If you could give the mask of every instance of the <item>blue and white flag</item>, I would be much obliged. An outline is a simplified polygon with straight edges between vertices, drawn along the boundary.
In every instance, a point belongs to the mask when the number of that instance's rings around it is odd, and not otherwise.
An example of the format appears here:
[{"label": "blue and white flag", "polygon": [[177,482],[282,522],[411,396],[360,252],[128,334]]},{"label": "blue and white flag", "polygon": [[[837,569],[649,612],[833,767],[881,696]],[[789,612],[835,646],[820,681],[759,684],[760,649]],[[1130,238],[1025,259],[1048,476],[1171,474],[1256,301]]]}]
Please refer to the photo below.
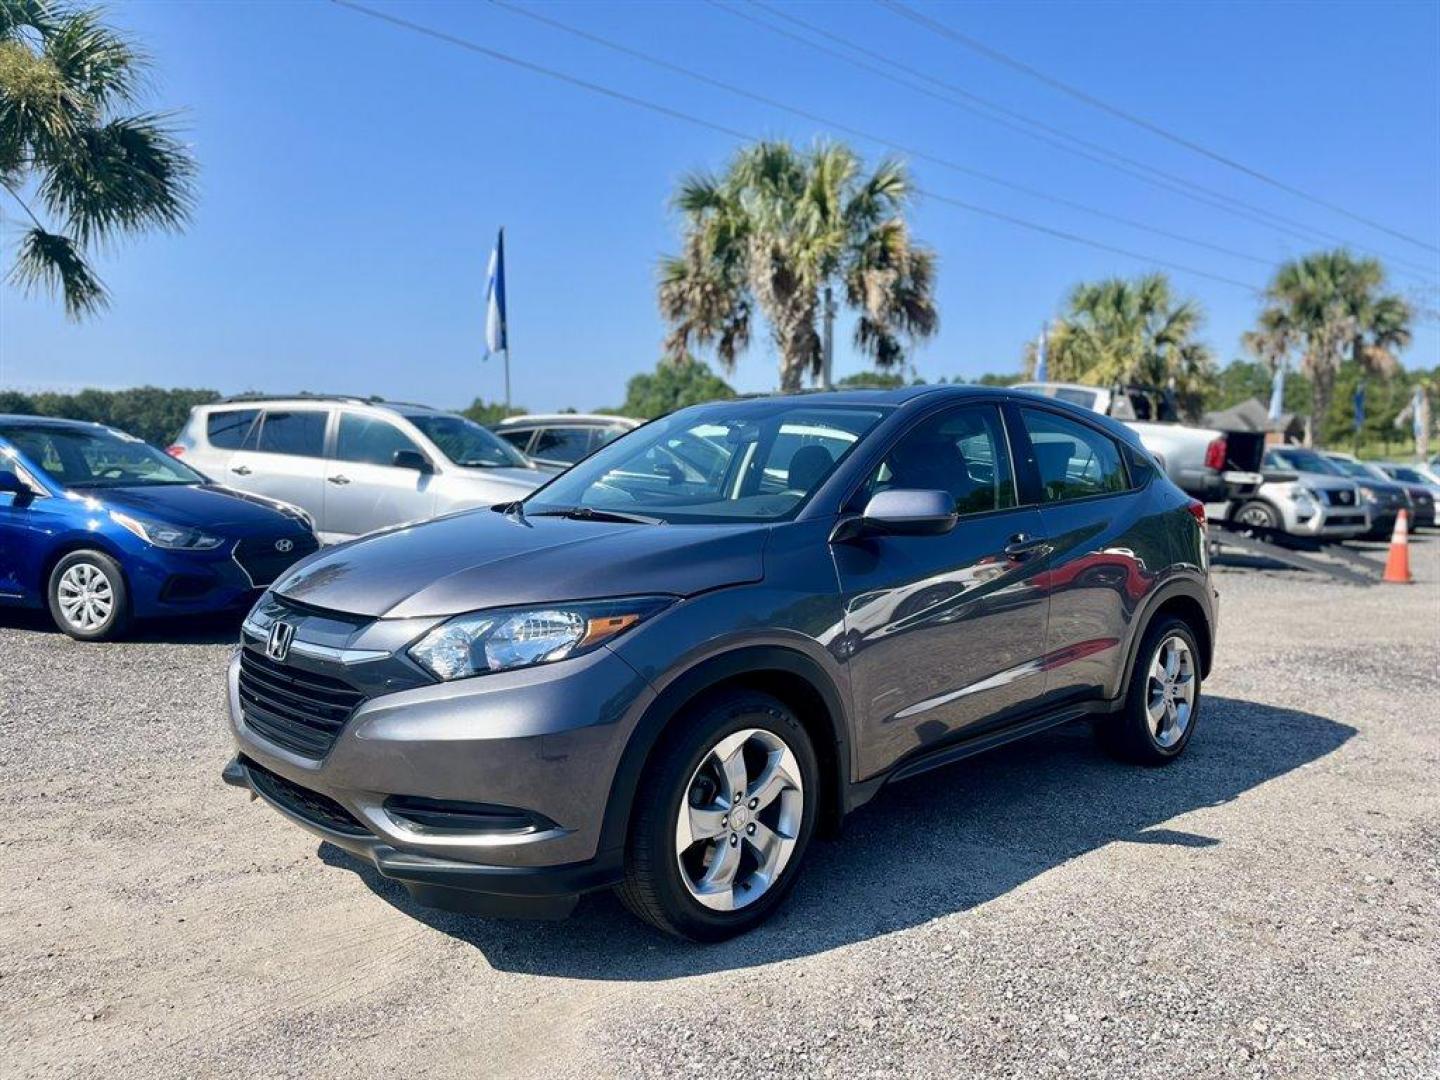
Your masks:
[{"label": "blue and white flag", "polygon": [[1270,421],[1279,421],[1283,412],[1284,390],[1286,368],[1284,361],[1280,360],[1277,364],[1273,380],[1271,397],[1269,406],[1268,417]]},{"label": "blue and white flag", "polygon": [[1037,382],[1044,382],[1048,380],[1048,365],[1046,352],[1047,346],[1047,337],[1046,330],[1042,328],[1038,341],[1036,362],[1033,380]]},{"label": "blue and white flag", "polygon": [[488,267],[486,291],[486,323],[485,336],[487,356],[502,352],[508,352],[508,333],[506,317],[504,255],[504,232],[503,227],[499,233],[496,245],[491,254]]},{"label": "blue and white flag", "polygon": [[1363,428],[1365,417],[1366,386],[1362,381],[1353,394],[1354,428],[1357,433]]}]

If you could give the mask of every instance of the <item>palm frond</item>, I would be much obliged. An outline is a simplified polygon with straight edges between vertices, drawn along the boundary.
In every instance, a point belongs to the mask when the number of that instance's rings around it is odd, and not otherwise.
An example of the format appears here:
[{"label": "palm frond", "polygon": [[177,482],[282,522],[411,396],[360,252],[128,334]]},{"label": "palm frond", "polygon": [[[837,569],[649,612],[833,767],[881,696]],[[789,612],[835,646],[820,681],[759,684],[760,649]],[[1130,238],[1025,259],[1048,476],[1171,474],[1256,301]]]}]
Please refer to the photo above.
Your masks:
[{"label": "palm frond", "polygon": [[68,316],[74,321],[108,307],[108,295],[106,289],[90,267],[79,247],[70,239],[36,227],[27,231],[21,243],[9,280],[29,294],[43,289],[51,295],[61,293]]},{"label": "palm frond", "polygon": [[54,65],[67,86],[84,97],[90,106],[95,119],[99,119],[106,110],[120,104],[134,101],[143,84],[149,61],[132,43],[102,22],[103,12],[98,8],[66,10],[42,32],[44,56]]}]

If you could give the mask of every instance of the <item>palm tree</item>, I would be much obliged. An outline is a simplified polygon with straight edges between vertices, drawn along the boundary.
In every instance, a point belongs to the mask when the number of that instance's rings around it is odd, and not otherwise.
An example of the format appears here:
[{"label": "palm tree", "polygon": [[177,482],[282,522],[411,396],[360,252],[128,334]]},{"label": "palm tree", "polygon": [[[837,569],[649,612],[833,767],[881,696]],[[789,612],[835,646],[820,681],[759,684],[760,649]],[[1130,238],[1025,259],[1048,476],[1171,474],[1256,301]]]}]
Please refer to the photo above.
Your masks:
[{"label": "palm tree", "polygon": [[99,10],[59,6],[40,0],[0,0],[0,185],[29,220],[8,280],[28,292],[40,289],[61,294],[69,317],[76,319],[97,311],[108,303],[106,291],[88,261],[88,253],[122,235],[152,228],[179,229],[188,219],[193,200],[194,162],[177,138],[165,115],[134,110],[149,62],[132,44],[102,23]]},{"label": "palm tree", "polygon": [[[1203,311],[1195,301],[1176,299],[1167,275],[1153,272],[1133,280],[1115,278],[1077,284],[1068,298],[1066,312],[1047,330],[1047,361],[1051,377],[1095,385],[1138,385],[1156,392],[1169,389],[1184,409],[1192,412],[1213,369],[1212,351],[1196,336],[1203,323]],[[1027,369],[1034,371],[1033,345],[1027,351]]]},{"label": "palm tree", "polygon": [[669,328],[666,355],[678,362],[693,348],[714,346],[719,363],[728,373],[749,344],[756,312],[764,317],[780,359],[781,389],[798,390],[804,377],[820,372],[822,345],[817,323],[823,291],[838,285],[847,304],[859,312],[854,344],[880,368],[898,367],[906,359],[902,340],[932,337],[939,325],[933,294],[935,255],[912,239],[903,216],[914,190],[902,165],[886,160],[866,177],[859,156],[843,145],[824,143],[803,152],[784,142],[761,142],[740,151],[723,174],[697,174],[683,179],[674,201],[686,221],[681,253],[662,260],[658,302]]},{"label": "palm tree", "polygon": [[1301,369],[1310,377],[1312,389],[1311,431],[1323,431],[1333,396],[1336,375],[1346,354],[1368,371],[1389,376],[1400,366],[1396,353],[1410,343],[1413,311],[1409,303],[1399,296],[1385,292],[1385,272],[1377,259],[1357,257],[1342,249],[1305,256],[1282,264],[1265,292],[1265,305],[1258,318],[1261,335],[1282,335],[1301,350]]}]

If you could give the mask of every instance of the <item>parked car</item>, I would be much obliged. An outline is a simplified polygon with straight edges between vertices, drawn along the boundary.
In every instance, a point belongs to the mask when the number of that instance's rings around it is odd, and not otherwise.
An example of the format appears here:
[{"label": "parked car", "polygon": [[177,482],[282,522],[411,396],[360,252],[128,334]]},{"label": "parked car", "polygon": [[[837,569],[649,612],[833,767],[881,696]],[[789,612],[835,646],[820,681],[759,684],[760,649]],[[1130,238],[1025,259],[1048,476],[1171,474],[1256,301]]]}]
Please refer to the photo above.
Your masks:
[{"label": "parked car", "polygon": [[496,914],[564,916],[583,892],[616,886],[631,909],[668,933],[699,940],[723,939],[765,920],[796,882],[813,837],[892,782],[1067,721],[1089,718],[1104,746],[1120,756],[1157,766],[1175,759],[1194,735],[1215,635],[1216,600],[1208,575],[1203,506],[1170,483],[1129,429],[1092,413],[1030,395],[972,387],[936,386],[717,402],[676,411],[601,449],[522,502],[369,536],[321,554],[277,583],[248,616],[229,673],[229,710],[238,752],[224,776],[406,888],[423,904]]},{"label": "parked car", "polygon": [[1437,495],[1440,495],[1440,465],[1433,463],[1416,463],[1402,466],[1408,470],[1412,470],[1422,477],[1423,481],[1437,491]]},{"label": "parked car", "polygon": [[1371,527],[1368,511],[1356,483],[1345,477],[1312,472],[1302,475],[1283,464],[1283,453],[1270,450],[1264,456],[1265,481],[1251,498],[1230,505],[1229,518],[1242,524],[1278,530],[1295,537],[1324,540],[1343,540],[1365,535]]},{"label": "parked car", "polygon": [[558,414],[538,415],[528,414],[507,418],[494,425],[492,430],[541,467],[554,471],[566,469],[621,435],[641,425],[643,421],[625,417],[596,414]]},{"label": "parked car", "polygon": [[0,414],[0,603],[48,609],[58,628],[75,639],[91,641],[118,637],[133,618],[193,615],[242,608],[292,564],[319,548],[308,517],[295,506],[215,486],[194,470],[132,436],[94,423]]},{"label": "parked car", "polygon": [[519,452],[485,428],[461,416],[411,404],[307,396],[288,399],[238,399],[197,407],[168,452],[228,485],[298,505],[313,517],[321,538],[331,543],[404,522],[421,520],[462,509],[515,501],[548,478]]},{"label": "parked car", "polygon": [[1389,462],[1368,462],[1362,464],[1371,471],[1387,479],[1405,486],[1412,503],[1412,527],[1433,527],[1437,524],[1435,503],[1440,494],[1440,482],[1434,481],[1411,465]]},{"label": "parked car", "polygon": [[1343,474],[1357,481],[1364,496],[1371,500],[1372,528],[1370,537],[1375,539],[1388,538],[1391,534],[1400,510],[1407,510],[1411,524],[1418,524],[1417,515],[1424,513],[1431,525],[1434,521],[1433,501],[1424,491],[1425,508],[1421,511],[1408,487],[1389,478],[1383,471],[1360,462],[1354,456],[1340,452],[1327,451],[1324,456]]},{"label": "parked car", "polygon": [[1117,419],[1138,434],[1144,447],[1155,455],[1172,481],[1188,494],[1206,503],[1227,503],[1233,507],[1254,497],[1262,483],[1261,462],[1264,449],[1264,434],[1250,431],[1222,431],[1167,421],[1151,420],[1146,395],[1104,388],[1057,382],[1030,382],[1017,384],[1014,388],[1069,403]]},{"label": "parked car", "polygon": [[1370,520],[1370,529],[1361,536],[1369,539],[1388,535],[1394,524],[1399,509],[1408,503],[1403,490],[1392,484],[1383,485],[1369,478],[1359,479],[1351,477],[1324,452],[1308,448],[1287,445],[1268,448],[1264,460],[1267,468],[1297,473],[1303,481],[1321,477],[1341,477],[1355,483],[1361,499],[1361,504]]}]

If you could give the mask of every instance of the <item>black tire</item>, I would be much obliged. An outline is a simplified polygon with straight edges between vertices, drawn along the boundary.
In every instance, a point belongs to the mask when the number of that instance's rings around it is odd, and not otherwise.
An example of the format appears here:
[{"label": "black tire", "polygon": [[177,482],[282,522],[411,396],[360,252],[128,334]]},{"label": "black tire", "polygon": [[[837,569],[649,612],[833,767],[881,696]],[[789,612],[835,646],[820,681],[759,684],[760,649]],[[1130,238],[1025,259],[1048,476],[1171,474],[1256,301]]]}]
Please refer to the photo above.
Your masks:
[{"label": "black tire", "polygon": [[[640,781],[626,853],[625,879],[616,891],[631,912],[670,935],[698,942],[718,942],[747,931],[764,921],[786,897],[799,876],[814,831],[821,790],[819,765],[809,736],[793,712],[773,696],[744,689],[720,692],[688,707],[676,720]],[[723,912],[706,907],[693,897],[683,880],[676,852],[676,823],[691,780],[714,746],[728,735],[752,727],[777,735],[794,754],[804,795],[796,843],[778,877],[762,895],[738,910]]]},{"label": "black tire", "polygon": [[[1237,507],[1232,515],[1232,520],[1238,524],[1254,524],[1277,530],[1283,529],[1283,520],[1277,509],[1266,501],[1258,499],[1254,499],[1243,502]],[[1246,522],[1242,520],[1241,514],[1258,519],[1251,522]],[[1263,516],[1263,520],[1257,520]]]},{"label": "black tire", "polygon": [[[1116,758],[1134,763],[1153,766],[1168,764],[1182,754],[1195,732],[1202,711],[1201,654],[1193,631],[1187,622],[1177,616],[1161,616],[1147,627],[1128,679],[1125,700],[1120,711],[1104,718],[1095,725],[1096,736],[1103,747]],[[1148,714],[1150,670],[1161,646],[1173,637],[1179,637],[1188,648],[1193,663],[1194,697],[1183,732],[1171,745],[1165,745],[1155,734]]]},{"label": "black tire", "polygon": [[[72,638],[82,641],[99,641],[112,639],[123,633],[130,623],[131,613],[128,589],[123,572],[114,559],[102,552],[90,549],[83,549],[66,554],[58,561],[50,574],[46,592],[49,611],[57,628]],[[67,618],[62,608],[60,594],[61,584],[68,571],[81,566],[87,566],[102,576],[110,589],[111,605],[108,617],[96,625],[87,627],[79,625]]]}]

